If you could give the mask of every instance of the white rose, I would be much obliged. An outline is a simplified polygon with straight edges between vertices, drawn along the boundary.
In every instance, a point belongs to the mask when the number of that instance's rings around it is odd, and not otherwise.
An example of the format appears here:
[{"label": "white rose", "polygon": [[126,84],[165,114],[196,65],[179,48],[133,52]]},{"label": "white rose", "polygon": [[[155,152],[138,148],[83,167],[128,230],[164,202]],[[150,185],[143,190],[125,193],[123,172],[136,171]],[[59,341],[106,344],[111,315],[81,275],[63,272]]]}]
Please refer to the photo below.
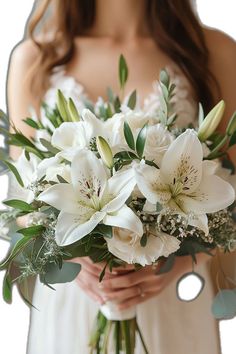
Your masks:
[{"label": "white rose", "polygon": [[48,158],[43,160],[38,166],[38,173],[41,179],[44,175],[46,181],[53,181],[58,182],[58,180],[57,175],[61,176],[64,180],[65,179],[69,184],[71,180],[71,169],[70,165],[63,163],[61,163],[60,159],[61,158],[56,156],[54,157]]},{"label": "white rose", "polygon": [[155,236],[149,235],[146,246],[142,247],[140,243],[140,236],[126,229],[115,227],[113,229],[113,237],[110,239],[106,239],[108,246],[109,251],[117,257],[122,260],[130,264],[138,263],[143,266],[150,265],[158,259],[159,257],[164,256],[166,257],[170,254],[176,251],[179,247],[180,241],[176,238],[167,234],[163,233],[159,233]]},{"label": "white rose", "polygon": [[154,162],[158,165],[160,165],[162,158],[164,154],[167,150],[170,144],[173,142],[174,138],[172,134],[161,124],[160,123],[155,125],[148,127],[146,143],[145,144],[144,155],[146,159],[150,160],[154,160]]}]

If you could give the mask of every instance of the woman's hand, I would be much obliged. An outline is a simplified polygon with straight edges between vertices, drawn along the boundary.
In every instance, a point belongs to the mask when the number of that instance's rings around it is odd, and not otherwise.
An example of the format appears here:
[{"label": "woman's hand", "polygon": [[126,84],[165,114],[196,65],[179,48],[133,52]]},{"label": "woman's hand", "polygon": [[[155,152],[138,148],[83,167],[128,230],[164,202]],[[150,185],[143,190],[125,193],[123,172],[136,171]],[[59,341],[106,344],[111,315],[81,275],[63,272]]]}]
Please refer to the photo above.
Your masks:
[{"label": "woman's hand", "polygon": [[[192,270],[192,260],[191,256],[183,256],[181,257],[176,257],[175,263],[170,272],[158,275],[155,274],[162,264],[159,264],[155,270],[152,266],[147,266],[136,271],[132,265],[130,265],[124,268],[115,268],[111,274],[108,270],[103,280],[103,281],[99,283],[99,275],[103,268],[104,264],[95,264],[88,258],[78,258],[78,262],[82,264],[82,269],[77,278],[77,281],[80,287],[90,296],[96,301],[103,305],[108,300],[117,302],[118,308],[122,310],[139,304],[159,294],[173,281],[178,279],[183,274]],[[205,254],[198,254],[197,257],[198,264],[203,262],[209,259],[209,256]]]}]

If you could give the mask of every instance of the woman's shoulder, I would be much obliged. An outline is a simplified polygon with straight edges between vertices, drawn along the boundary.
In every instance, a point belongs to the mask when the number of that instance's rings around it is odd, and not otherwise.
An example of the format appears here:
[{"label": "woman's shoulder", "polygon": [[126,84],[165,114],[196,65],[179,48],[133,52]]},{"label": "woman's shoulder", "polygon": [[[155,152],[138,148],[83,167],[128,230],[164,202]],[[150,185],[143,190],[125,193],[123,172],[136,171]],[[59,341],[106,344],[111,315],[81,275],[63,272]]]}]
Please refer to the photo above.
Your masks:
[{"label": "woman's shoulder", "polygon": [[223,58],[227,60],[234,60],[234,64],[236,61],[236,43],[234,39],[232,37],[220,30],[204,26],[203,29],[204,34],[206,42],[210,55],[211,56],[222,59]]},{"label": "woman's shoulder", "polygon": [[39,53],[39,49],[38,47],[33,40],[29,39],[22,41],[16,45],[12,51],[11,56],[11,61],[12,63],[16,63],[18,67],[28,70],[29,66],[31,66],[35,61]]}]

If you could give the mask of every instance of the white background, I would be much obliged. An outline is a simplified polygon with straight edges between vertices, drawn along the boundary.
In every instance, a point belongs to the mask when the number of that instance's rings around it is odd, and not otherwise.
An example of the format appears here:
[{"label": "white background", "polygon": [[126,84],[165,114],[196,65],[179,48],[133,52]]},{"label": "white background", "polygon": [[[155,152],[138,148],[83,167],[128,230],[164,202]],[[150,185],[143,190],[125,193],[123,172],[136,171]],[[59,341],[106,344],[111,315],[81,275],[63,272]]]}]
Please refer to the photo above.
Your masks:
[{"label": "white background", "polygon": [[[0,61],[0,107],[5,111],[5,82],[9,56],[12,49],[16,43],[20,41],[23,35],[25,22],[33,4],[33,0],[26,0],[20,1],[14,0],[0,1],[0,46],[1,50]],[[26,345],[27,335],[29,320],[29,311],[25,304],[23,303],[15,288],[13,295],[14,300],[12,305],[5,304],[0,296],[0,352],[4,354],[24,354]],[[210,26],[221,29],[236,39],[235,10],[235,0],[197,0],[199,14],[202,22]],[[236,350],[234,337],[236,328],[236,319],[229,321],[225,321],[221,322],[222,354],[235,354]],[[0,201],[6,197],[7,183],[5,175],[0,178]],[[0,260],[6,254],[8,246],[6,242],[0,241]],[[0,285],[2,281],[3,274],[0,274]]]}]

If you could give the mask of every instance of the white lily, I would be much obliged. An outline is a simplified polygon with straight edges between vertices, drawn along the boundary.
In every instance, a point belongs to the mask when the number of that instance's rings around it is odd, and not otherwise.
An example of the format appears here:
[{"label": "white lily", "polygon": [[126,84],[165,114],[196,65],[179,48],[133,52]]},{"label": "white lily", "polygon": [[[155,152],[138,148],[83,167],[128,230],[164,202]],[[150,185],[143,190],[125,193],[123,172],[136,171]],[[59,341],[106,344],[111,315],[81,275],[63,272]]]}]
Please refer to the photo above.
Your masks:
[{"label": "white lily", "polygon": [[104,128],[104,123],[97,118],[92,112],[85,108],[82,113],[82,121],[78,122],[65,122],[61,124],[59,128],[55,129],[55,130],[52,136],[51,142],[53,146],[61,150],[58,155],[71,162],[73,158],[78,150],[83,149],[86,147],[89,147],[92,139],[98,135],[104,136],[105,129]]},{"label": "white lily", "polygon": [[158,232],[155,236],[150,234],[147,239],[147,243],[145,247],[141,247],[140,241],[141,237],[133,232],[128,230],[117,227],[113,228],[113,237],[110,239],[106,239],[109,251],[117,257],[122,260],[130,264],[136,263],[143,266],[150,265],[162,256],[168,257],[171,253],[175,252],[179,248],[180,242],[177,238],[162,232]]},{"label": "white lily", "polygon": [[125,227],[141,236],[143,232],[142,224],[140,220],[129,207],[124,204],[130,195],[136,183],[131,169],[123,172],[120,172],[109,178],[107,172],[99,159],[89,150],[81,150],[76,153],[71,165],[71,184],[63,183],[52,186],[42,193],[40,195],[38,199],[56,208],[61,211],[59,215],[56,227],[56,239],[58,244],[63,246],[71,244],[79,240],[88,234],[101,222],[106,225]]},{"label": "white lily", "polygon": [[153,204],[160,203],[165,207],[169,208],[175,213],[183,214],[189,216],[189,224],[202,229],[207,235],[208,231],[208,222],[206,214],[218,211],[227,207],[232,204],[235,198],[235,193],[231,185],[219,177],[214,175],[215,169],[215,163],[211,161],[203,161],[203,152],[201,144],[196,134],[193,130],[189,129],[182,134],[172,143],[163,157],[160,169],[143,164],[136,165],[135,172],[137,183],[140,190],[149,202]]},{"label": "white lily", "polygon": [[30,203],[32,202],[34,198],[34,194],[32,190],[28,188],[31,187],[29,186],[36,182],[39,177],[38,174],[38,166],[41,160],[35,155],[31,153],[29,153],[30,158],[28,161],[25,156],[25,152],[23,151],[16,162],[15,161],[14,165],[17,169],[20,175],[24,185],[24,187],[21,187],[18,183],[14,181],[11,182],[11,186],[9,189],[9,193],[8,197],[13,198],[20,199]]},{"label": "white lily", "polygon": [[60,176],[68,182],[72,181],[71,180],[70,173],[70,165],[65,163],[61,161],[61,158],[57,155],[43,160],[39,163],[38,168],[38,175],[41,179],[44,175],[46,181],[53,181],[58,182],[58,175]]}]

